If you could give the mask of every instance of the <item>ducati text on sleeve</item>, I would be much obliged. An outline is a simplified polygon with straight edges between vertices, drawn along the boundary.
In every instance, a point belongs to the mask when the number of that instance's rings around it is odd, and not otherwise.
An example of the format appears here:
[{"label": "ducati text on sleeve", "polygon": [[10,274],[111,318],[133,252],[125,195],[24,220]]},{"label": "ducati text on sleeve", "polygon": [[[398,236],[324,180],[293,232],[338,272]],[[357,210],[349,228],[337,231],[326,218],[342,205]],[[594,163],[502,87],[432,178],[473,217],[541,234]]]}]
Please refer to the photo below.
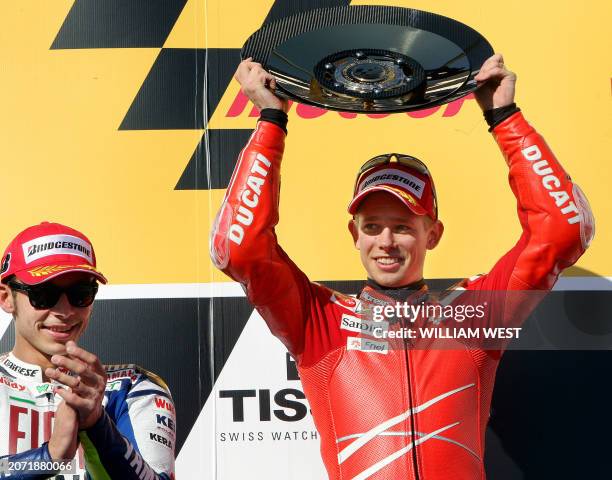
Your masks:
[{"label": "ducati text on sleeve", "polygon": [[248,188],[242,192],[241,199],[235,218],[236,223],[232,223],[229,232],[229,239],[240,246],[245,233],[244,227],[250,226],[254,219],[254,210],[259,203],[259,198],[271,165],[271,162],[262,154],[258,153],[250,171],[251,175],[247,179]]},{"label": "ducati text on sleeve", "polygon": [[574,214],[567,219],[569,224],[574,224],[580,222],[582,218],[579,210],[566,191],[562,190],[558,190],[561,186],[561,181],[554,173],[547,160],[542,158],[541,152],[537,145],[532,145],[522,150],[522,154],[528,161],[533,162],[532,167],[535,173],[542,177],[542,184],[549,191],[549,195],[554,199],[556,205],[564,215]]},{"label": "ducati text on sleeve", "polygon": [[44,257],[61,254],[66,254],[79,256],[86,259],[93,264],[92,247],[88,243],[77,237],[69,235],[47,235],[49,236],[40,237],[27,242],[22,245],[25,262],[27,264]]}]

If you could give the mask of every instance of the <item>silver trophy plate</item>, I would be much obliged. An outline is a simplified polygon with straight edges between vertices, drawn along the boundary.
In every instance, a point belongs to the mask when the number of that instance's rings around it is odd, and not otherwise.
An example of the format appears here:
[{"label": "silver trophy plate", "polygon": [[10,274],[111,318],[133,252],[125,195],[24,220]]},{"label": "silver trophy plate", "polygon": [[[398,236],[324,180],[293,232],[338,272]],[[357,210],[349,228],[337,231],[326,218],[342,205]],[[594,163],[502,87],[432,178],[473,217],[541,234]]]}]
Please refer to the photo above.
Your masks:
[{"label": "silver trophy plate", "polygon": [[483,36],[471,28],[455,20],[436,14],[407,8],[375,6],[349,6],[311,10],[287,17],[263,27],[252,35],[244,45],[241,54],[243,59],[251,57],[277,78],[277,95],[330,110],[365,113],[374,112],[400,112],[420,110],[447,103],[466,95],[476,89],[475,76],[486,59],[493,55],[493,49]]}]

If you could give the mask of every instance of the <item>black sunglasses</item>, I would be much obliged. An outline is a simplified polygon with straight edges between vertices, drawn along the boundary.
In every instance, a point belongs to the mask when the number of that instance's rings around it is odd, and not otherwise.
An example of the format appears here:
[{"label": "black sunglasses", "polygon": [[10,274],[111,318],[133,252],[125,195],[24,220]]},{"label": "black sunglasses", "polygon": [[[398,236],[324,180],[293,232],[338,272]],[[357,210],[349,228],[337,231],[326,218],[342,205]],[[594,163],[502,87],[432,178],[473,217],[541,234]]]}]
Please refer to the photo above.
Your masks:
[{"label": "black sunglasses", "polygon": [[[428,168],[422,161],[415,157],[409,155],[397,153],[389,153],[385,154],[379,155],[368,160],[360,167],[355,181],[354,190],[354,195],[356,195],[361,178],[369,171],[374,168],[386,164],[397,163],[406,166],[415,170],[426,176],[430,179],[432,189],[435,215],[437,219],[438,212],[437,197],[435,187],[432,177]],[[395,162],[391,161],[395,158]]]},{"label": "black sunglasses", "polygon": [[59,300],[61,295],[65,293],[69,302],[72,306],[80,308],[87,307],[93,303],[98,290],[98,284],[94,282],[83,282],[74,284],[67,287],[61,287],[50,283],[46,283],[39,285],[27,285],[14,281],[10,281],[6,284],[14,290],[23,292],[27,295],[31,306],[37,309],[49,309],[56,305]]}]

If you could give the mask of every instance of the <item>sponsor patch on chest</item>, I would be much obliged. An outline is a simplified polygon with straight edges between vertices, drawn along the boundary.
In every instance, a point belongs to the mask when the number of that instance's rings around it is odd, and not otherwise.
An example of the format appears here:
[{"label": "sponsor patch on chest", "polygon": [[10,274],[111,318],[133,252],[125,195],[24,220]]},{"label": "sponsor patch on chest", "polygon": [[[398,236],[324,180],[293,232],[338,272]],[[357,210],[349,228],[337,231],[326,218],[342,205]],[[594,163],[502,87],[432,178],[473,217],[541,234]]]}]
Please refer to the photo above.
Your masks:
[{"label": "sponsor patch on chest", "polygon": [[365,352],[372,353],[387,354],[389,349],[388,342],[384,342],[376,341],[370,339],[358,337],[347,337],[347,350],[357,350]]},{"label": "sponsor patch on chest", "polygon": [[380,322],[370,321],[354,316],[344,314],[341,318],[340,327],[341,329],[372,336],[375,328],[381,329],[386,332],[388,326],[388,322]]}]

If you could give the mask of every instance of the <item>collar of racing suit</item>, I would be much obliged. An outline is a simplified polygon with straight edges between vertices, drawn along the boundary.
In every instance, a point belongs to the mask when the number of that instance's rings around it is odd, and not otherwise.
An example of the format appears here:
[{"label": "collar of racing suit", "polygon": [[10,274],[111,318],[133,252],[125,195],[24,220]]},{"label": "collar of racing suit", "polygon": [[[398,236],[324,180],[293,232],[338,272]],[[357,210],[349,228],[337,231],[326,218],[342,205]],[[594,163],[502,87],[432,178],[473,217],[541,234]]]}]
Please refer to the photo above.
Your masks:
[{"label": "collar of racing suit", "polygon": [[[402,287],[385,287],[380,285],[370,278],[357,297],[366,304],[383,306],[401,303],[417,304],[431,301],[430,297],[428,287],[424,280],[419,281]],[[404,321],[403,317],[390,317],[386,320],[391,324]]]},{"label": "collar of racing suit", "polygon": [[396,287],[386,287],[379,284],[371,278],[368,278],[365,286],[359,295],[360,299],[364,294],[367,296],[371,296],[382,301],[386,304],[398,302],[402,301],[406,301],[416,293],[427,293],[427,285],[423,279],[404,286]]},{"label": "collar of racing suit", "polygon": [[45,382],[43,375],[42,368],[38,365],[25,362],[15,357],[11,351],[10,353],[0,355],[0,367],[13,377],[20,380],[28,382],[34,382],[41,383]]}]

